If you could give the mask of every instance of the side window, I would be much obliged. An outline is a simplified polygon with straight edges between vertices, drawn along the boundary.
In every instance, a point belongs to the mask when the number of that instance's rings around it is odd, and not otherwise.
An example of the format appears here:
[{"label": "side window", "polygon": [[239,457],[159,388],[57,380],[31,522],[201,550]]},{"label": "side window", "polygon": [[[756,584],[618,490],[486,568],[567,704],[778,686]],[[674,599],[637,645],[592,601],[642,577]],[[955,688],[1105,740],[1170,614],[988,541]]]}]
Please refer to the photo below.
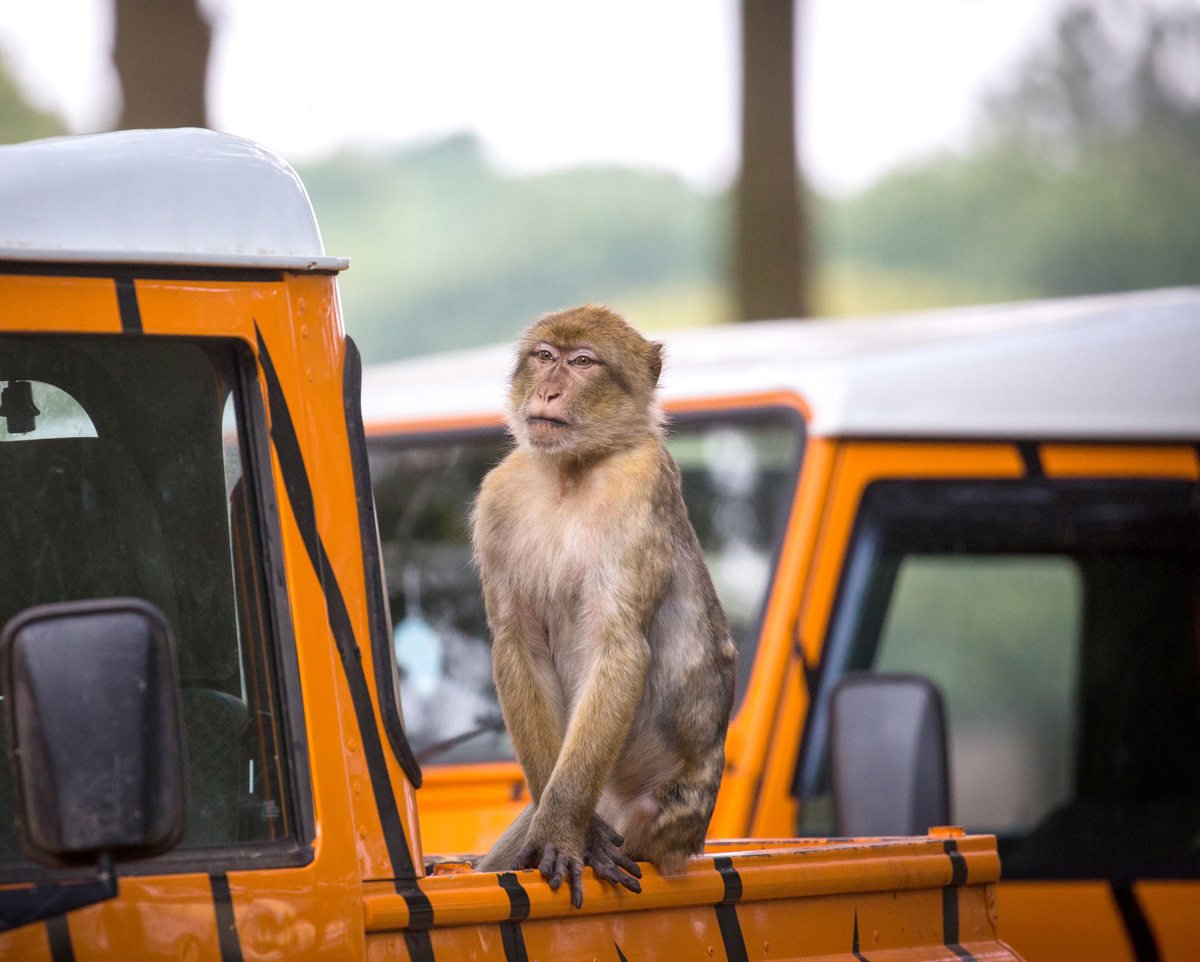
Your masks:
[{"label": "side window", "polygon": [[[823,676],[827,681],[851,670],[922,673],[937,683],[945,697],[950,743],[952,819],[971,830],[997,833],[1007,878],[1200,876],[1200,679],[1200,519],[1196,486],[1183,482],[896,482],[873,484],[864,495],[826,648]],[[821,694],[816,701],[798,787],[802,802],[802,830],[820,834],[828,831],[829,791]]]},{"label": "side window", "polygon": [[[258,515],[240,371],[252,362],[249,355],[225,342],[154,338],[0,336],[0,499],[0,624],[34,604],[131,595],[149,601],[162,610],[173,632],[182,688],[187,806],[182,850],[253,845],[292,837],[295,831],[279,678],[280,660],[263,578],[263,534]],[[0,787],[0,862],[20,857],[12,828],[7,784]]]},{"label": "side window", "polygon": [[943,695],[950,738],[952,821],[1005,834],[1027,831],[1070,797],[1074,777],[1082,610],[1082,582],[1078,566],[1069,557],[1025,555],[999,556],[908,555],[900,562],[873,664],[875,671],[922,674],[937,683]]}]

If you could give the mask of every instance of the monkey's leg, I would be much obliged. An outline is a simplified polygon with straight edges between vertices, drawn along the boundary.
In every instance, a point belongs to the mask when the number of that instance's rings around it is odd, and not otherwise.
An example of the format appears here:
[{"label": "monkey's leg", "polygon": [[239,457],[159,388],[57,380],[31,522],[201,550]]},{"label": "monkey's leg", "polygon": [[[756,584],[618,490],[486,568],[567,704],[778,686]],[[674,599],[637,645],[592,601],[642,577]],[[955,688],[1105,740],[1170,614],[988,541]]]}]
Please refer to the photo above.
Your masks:
[{"label": "monkey's leg", "polygon": [[530,822],[536,807],[533,803],[521,812],[489,850],[474,866],[477,871],[508,871],[516,868],[516,856],[523,847]]},{"label": "monkey's leg", "polygon": [[702,853],[706,833],[714,809],[724,764],[724,746],[718,743],[694,765],[658,790],[641,817],[636,817],[624,826],[626,837],[624,849],[629,857],[642,861],[651,861],[664,874],[677,874],[683,870],[688,856]]},{"label": "monkey's leg", "polygon": [[546,647],[544,630],[534,618],[509,596],[492,588],[485,580],[485,602],[493,635],[493,676],[505,723],[534,801],[538,804],[559,755],[562,741],[562,718],[565,714],[561,685],[553,670]]}]

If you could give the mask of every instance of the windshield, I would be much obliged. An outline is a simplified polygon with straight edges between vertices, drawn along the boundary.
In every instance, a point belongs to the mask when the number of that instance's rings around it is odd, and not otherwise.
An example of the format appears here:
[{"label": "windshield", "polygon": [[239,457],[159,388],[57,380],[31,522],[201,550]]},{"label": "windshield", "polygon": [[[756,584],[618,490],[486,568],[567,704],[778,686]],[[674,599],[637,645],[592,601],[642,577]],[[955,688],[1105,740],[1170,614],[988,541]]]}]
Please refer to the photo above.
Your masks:
[{"label": "windshield", "polygon": [[[271,841],[292,833],[274,661],[271,657],[257,514],[238,373],[251,359],[226,342],[167,338],[4,336],[0,343],[0,625],[32,605],[123,596],[147,600],[161,610],[172,630],[180,674],[188,789],[184,849]],[[0,766],[0,861],[20,855],[11,819],[12,787],[6,766]]]},{"label": "windshield", "polygon": [[[499,430],[446,436],[369,439],[371,472],[381,535],[406,729],[417,756],[422,762],[461,763],[513,759],[491,678],[490,642],[477,571],[472,565],[467,516],[482,477],[506,454],[510,443]],[[774,561],[792,503],[803,438],[800,416],[785,408],[721,413],[677,419],[671,424],[668,447],[680,466],[684,498],[739,650],[738,699],[749,677]]]}]

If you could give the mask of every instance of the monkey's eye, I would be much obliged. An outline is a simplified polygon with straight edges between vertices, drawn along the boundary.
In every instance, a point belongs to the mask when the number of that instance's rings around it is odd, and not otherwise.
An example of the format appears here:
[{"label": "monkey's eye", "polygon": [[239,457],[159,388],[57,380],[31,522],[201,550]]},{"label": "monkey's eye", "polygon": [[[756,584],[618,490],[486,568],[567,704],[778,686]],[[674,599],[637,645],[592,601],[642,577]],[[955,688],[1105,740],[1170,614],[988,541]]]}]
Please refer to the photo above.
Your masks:
[{"label": "monkey's eye", "polygon": [[571,359],[569,362],[572,366],[583,368],[589,367],[597,362],[596,359],[588,355],[580,355]]},{"label": "monkey's eye", "polygon": [[554,359],[552,352],[546,349],[542,349],[533,351],[533,355],[537,360],[545,362],[552,362]]}]

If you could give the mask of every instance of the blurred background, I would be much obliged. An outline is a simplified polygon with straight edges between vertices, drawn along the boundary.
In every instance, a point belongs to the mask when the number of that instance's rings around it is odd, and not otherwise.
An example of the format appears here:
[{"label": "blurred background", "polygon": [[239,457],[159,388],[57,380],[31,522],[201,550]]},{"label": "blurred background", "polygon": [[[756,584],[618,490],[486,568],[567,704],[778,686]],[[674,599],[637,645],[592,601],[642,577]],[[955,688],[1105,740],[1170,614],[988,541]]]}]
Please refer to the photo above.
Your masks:
[{"label": "blurred background", "polygon": [[766,317],[845,314],[1195,283],[1200,275],[1200,0],[611,0],[599,3],[534,0],[377,3],[367,0],[42,0],[0,6],[0,142],[121,127],[203,125],[255,139],[296,165],[310,191],[329,251],[353,259],[341,285],[347,324],[369,362],[506,339],[544,310],[588,300],[606,301],[648,330]]}]

